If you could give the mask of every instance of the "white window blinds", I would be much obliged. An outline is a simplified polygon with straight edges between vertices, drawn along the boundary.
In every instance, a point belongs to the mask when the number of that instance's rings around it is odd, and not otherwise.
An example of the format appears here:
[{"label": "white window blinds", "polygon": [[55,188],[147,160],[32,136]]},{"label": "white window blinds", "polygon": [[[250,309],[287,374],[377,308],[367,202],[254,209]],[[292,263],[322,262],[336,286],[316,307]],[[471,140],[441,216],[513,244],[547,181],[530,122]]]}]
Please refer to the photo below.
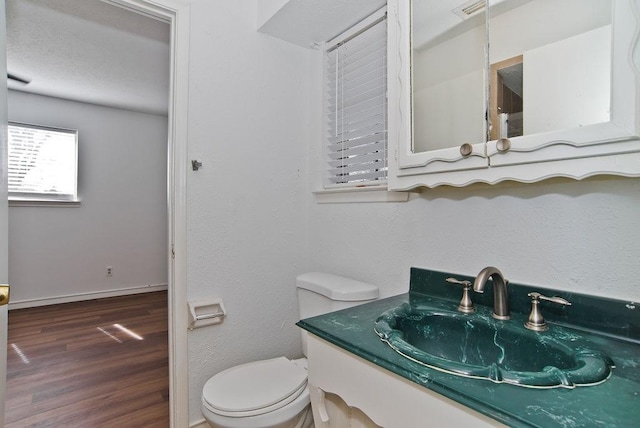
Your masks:
[{"label": "white window blinds", "polygon": [[77,201],[77,131],[14,123],[9,123],[8,130],[8,184],[9,198],[13,200],[36,200]]},{"label": "white window blinds", "polygon": [[385,184],[387,174],[387,140],[386,63],[386,14],[383,9],[353,29],[329,43],[325,52],[326,100],[328,133],[327,148],[328,173],[325,187],[349,187]]}]

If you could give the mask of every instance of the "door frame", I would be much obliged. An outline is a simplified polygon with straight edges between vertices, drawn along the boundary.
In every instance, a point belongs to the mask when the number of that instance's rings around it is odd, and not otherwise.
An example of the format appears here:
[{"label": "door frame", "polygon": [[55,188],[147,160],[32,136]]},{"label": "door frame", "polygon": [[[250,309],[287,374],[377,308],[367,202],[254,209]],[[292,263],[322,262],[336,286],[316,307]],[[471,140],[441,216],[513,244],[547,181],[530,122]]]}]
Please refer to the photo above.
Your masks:
[{"label": "door frame", "polygon": [[[8,223],[7,170],[6,166],[7,152],[7,121],[8,117],[7,90],[6,79],[0,86],[0,284],[8,284]],[[4,426],[6,387],[7,338],[8,318],[8,305],[0,305],[0,426]],[[0,55],[0,74],[4,75],[7,71],[6,56],[6,7],[5,0],[0,0],[0,10],[4,13],[0,14]]]},{"label": "door frame", "polygon": [[190,6],[188,0],[101,0],[168,23],[171,27],[170,46],[170,80],[168,122],[168,163],[167,167],[168,237],[168,302],[169,376],[170,428],[185,428],[189,426],[188,342],[186,333],[188,325],[187,300],[186,203],[187,141],[188,131],[188,92],[190,17]]}]

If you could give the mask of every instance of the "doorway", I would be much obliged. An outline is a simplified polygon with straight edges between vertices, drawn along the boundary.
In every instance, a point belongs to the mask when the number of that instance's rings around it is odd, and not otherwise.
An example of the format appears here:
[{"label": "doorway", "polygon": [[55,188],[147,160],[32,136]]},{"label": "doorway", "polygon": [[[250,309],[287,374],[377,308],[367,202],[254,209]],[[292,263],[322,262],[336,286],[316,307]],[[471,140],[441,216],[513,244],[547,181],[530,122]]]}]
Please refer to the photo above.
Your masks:
[{"label": "doorway", "polygon": [[172,427],[187,426],[188,422],[187,344],[186,339],[186,258],[186,170],[187,112],[189,25],[189,3],[178,0],[157,0],[150,2],[143,0],[102,0],[108,3],[123,7],[129,10],[167,22],[171,27],[170,47],[171,51],[170,68],[170,85],[168,124],[168,227],[169,243],[166,255],[169,261],[168,285],[170,385],[170,423]]},{"label": "doorway", "polygon": [[523,56],[520,55],[506,60],[491,64],[490,77],[490,126],[491,124],[490,140],[496,140],[500,138],[511,138],[523,135]]}]

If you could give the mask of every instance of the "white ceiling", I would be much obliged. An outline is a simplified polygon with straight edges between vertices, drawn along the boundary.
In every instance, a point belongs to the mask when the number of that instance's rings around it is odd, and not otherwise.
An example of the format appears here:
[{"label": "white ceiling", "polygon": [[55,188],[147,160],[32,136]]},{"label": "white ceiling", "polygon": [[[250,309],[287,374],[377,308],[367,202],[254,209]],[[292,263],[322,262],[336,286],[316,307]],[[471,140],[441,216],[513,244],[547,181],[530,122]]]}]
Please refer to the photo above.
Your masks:
[{"label": "white ceiling", "polygon": [[[275,4],[277,9],[265,22],[260,23],[260,31],[306,48],[313,47],[317,44],[331,40],[360,21],[386,5],[386,0],[269,0],[269,4]],[[258,5],[264,7],[270,8],[268,6]]]},{"label": "white ceiling", "polygon": [[168,109],[170,52],[169,47],[170,25],[98,0],[7,0],[7,64],[8,72],[32,81],[27,85],[8,80],[8,87],[12,89],[85,102],[157,114],[167,114]]}]

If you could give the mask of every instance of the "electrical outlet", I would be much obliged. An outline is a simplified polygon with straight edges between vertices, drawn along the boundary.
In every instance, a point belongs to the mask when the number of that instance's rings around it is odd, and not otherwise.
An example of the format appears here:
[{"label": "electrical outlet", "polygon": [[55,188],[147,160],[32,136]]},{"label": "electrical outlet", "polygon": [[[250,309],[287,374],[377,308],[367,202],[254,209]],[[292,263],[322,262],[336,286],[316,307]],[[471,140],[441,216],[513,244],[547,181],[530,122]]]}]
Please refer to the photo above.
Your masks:
[{"label": "electrical outlet", "polygon": [[106,269],[106,275],[107,277],[111,277],[113,274],[113,270],[112,266],[107,266]]}]

